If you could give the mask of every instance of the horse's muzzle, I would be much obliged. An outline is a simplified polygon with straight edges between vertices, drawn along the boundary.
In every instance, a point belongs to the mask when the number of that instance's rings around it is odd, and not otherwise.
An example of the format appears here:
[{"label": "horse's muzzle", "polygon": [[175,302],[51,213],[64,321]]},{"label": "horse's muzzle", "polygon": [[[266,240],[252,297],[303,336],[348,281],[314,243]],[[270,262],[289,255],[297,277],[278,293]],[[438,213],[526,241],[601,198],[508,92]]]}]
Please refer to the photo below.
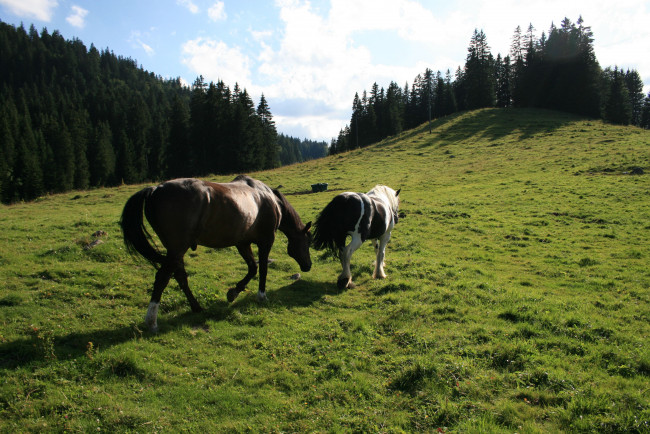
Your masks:
[{"label": "horse's muzzle", "polygon": [[306,272],[310,271],[311,267],[312,264],[310,262],[309,264],[303,265],[300,266],[302,272]]}]

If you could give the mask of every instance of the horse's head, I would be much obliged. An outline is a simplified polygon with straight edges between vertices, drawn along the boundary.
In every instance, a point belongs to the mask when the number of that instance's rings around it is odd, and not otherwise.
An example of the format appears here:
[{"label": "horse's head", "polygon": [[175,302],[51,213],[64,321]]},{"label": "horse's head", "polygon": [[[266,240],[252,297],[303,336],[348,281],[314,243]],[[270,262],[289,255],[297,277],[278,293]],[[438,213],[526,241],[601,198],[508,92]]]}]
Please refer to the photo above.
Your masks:
[{"label": "horse's head", "polygon": [[312,265],[309,248],[311,243],[311,235],[310,231],[311,223],[310,221],[304,228],[295,232],[291,235],[287,234],[288,242],[287,254],[297,262],[300,267],[301,271],[306,272],[310,270]]}]

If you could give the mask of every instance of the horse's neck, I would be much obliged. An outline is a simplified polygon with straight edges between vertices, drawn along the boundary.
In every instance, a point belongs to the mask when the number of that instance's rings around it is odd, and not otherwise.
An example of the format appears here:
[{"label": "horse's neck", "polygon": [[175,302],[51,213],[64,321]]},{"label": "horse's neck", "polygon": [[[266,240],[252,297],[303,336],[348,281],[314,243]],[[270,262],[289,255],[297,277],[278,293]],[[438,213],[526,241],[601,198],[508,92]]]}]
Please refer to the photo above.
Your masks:
[{"label": "horse's neck", "polygon": [[296,220],[297,215],[295,211],[288,202],[284,199],[278,198],[277,202],[279,204],[281,212],[281,218],[279,226],[279,230],[288,236],[293,234],[299,229],[298,224]]},{"label": "horse's neck", "polygon": [[377,194],[374,190],[367,195],[375,200],[385,205],[392,216],[394,222],[397,222],[398,217],[397,210],[393,203],[387,195],[383,194]]}]

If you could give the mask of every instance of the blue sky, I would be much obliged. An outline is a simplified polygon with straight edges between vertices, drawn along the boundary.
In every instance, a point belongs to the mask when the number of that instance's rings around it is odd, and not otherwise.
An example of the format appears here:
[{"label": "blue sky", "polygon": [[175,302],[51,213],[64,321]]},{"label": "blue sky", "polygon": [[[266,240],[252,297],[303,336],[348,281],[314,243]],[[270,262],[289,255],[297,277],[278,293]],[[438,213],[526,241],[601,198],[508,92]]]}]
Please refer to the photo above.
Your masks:
[{"label": "blue sky", "polygon": [[279,131],[296,137],[330,141],[349,121],[354,93],[369,90],[374,82],[385,88],[393,80],[402,86],[427,68],[445,72],[463,65],[473,29],[483,29],[493,54],[507,55],[516,26],[525,31],[532,22],[537,36],[566,17],[575,22],[580,14],[594,33],[596,55],[602,67],[615,66],[637,69],[644,81],[646,94],[650,88],[650,3],[646,0],[552,0],[523,2],[519,0],[463,0],[457,1],[417,0],[236,0],[0,0],[0,20],[12,24],[59,30],[66,39],[77,38],[100,49],[108,48],[118,55],[133,58],[147,70],[167,78],[181,78],[190,84],[201,74],[207,82],[221,79],[232,88],[236,82],[247,89],[257,103],[262,92],[268,101]]}]

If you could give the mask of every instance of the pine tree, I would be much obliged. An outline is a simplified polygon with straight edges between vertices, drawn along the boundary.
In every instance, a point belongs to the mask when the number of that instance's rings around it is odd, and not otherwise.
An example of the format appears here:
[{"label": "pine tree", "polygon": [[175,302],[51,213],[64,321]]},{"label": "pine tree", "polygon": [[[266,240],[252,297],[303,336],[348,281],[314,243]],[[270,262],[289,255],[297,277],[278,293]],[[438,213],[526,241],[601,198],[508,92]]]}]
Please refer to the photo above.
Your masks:
[{"label": "pine tree", "polygon": [[485,35],[483,31],[475,30],[471,39],[465,66],[465,78],[467,89],[467,108],[471,109],[494,106],[496,101],[496,83],[494,71],[494,61]]},{"label": "pine tree", "polygon": [[206,93],[205,110],[204,119],[207,137],[206,150],[206,156],[207,160],[205,169],[206,173],[219,173],[228,172],[228,167],[224,164],[223,157],[226,148],[231,145],[231,136],[230,125],[232,116],[231,109],[231,96],[230,91],[223,81],[219,80],[216,84],[211,82]]},{"label": "pine tree", "polygon": [[[236,172],[252,171],[261,169],[263,165],[263,160],[264,154],[262,150],[262,125],[260,120],[257,115],[253,102],[246,90],[242,90],[236,97],[234,108],[233,126],[235,129],[236,134],[232,144],[232,153],[234,163],[231,169]],[[235,89],[238,89],[237,84]]]},{"label": "pine tree", "polygon": [[193,84],[191,94],[189,106],[190,116],[190,137],[188,151],[184,157],[187,160],[186,167],[193,169],[187,176],[198,176],[208,174],[208,165],[209,131],[210,121],[207,112],[207,96],[206,98],[207,85],[202,76],[198,76]]},{"label": "pine tree", "polygon": [[522,38],[521,27],[517,26],[513,36],[513,40],[511,45],[510,56],[512,63],[511,85],[513,105],[521,107],[526,105],[526,101],[524,87],[524,79],[525,67],[522,43]]},{"label": "pine tree", "polygon": [[7,203],[17,200],[14,180],[14,176],[16,156],[15,138],[18,133],[18,114],[12,98],[6,93],[2,99],[5,103],[0,108],[0,201]]},{"label": "pine tree", "polygon": [[111,183],[119,185],[126,183],[134,183],[138,181],[136,169],[134,164],[135,156],[131,140],[124,129],[119,129],[114,139],[114,144],[116,163],[115,165],[114,178]]},{"label": "pine tree", "polygon": [[642,111],[641,122],[640,126],[645,129],[650,129],[650,92],[646,97],[644,101],[644,103]]},{"label": "pine tree", "polygon": [[386,117],[385,121],[387,129],[386,134],[390,136],[399,134],[402,130],[403,121],[402,116],[403,109],[402,102],[402,95],[400,87],[395,82],[391,82],[386,93]]},{"label": "pine tree", "polygon": [[23,98],[23,117],[19,120],[17,140],[16,141],[16,157],[14,165],[14,172],[13,181],[15,184],[15,193],[14,197],[31,200],[39,196],[44,192],[43,185],[43,174],[42,169],[39,163],[39,156],[36,138],[32,129],[31,120]]},{"label": "pine tree", "polygon": [[116,159],[113,147],[111,130],[107,122],[100,122],[93,130],[88,148],[88,158],[90,169],[90,184],[96,187],[108,185],[114,178]]},{"label": "pine tree", "polygon": [[190,116],[188,106],[181,100],[179,96],[176,96],[172,105],[170,117],[170,126],[167,151],[167,158],[166,163],[167,169],[166,176],[169,178],[176,178],[192,176],[189,154]]},{"label": "pine tree", "polygon": [[630,100],[631,110],[631,123],[640,127],[644,102],[643,86],[643,82],[639,74],[636,70],[629,70],[629,68],[625,74],[625,82]]},{"label": "pine tree", "polygon": [[632,116],[632,108],[627,87],[625,83],[625,78],[624,73],[615,67],[614,71],[605,71],[606,79],[609,83],[609,93],[607,97],[604,109],[604,119],[612,123],[626,125],[630,123]]},{"label": "pine tree", "polygon": [[278,152],[279,154],[279,147],[277,141],[277,132],[273,118],[267,102],[263,94],[262,93],[257,110],[257,116],[260,118],[262,126],[262,141],[261,145],[264,156],[264,160],[262,165],[262,169],[269,169],[278,167],[279,163]]},{"label": "pine tree", "polygon": [[73,143],[74,161],[74,165],[73,188],[79,190],[86,190],[90,185],[90,168],[87,156],[88,146],[89,125],[87,122],[87,111],[82,113],[73,113],[69,131],[70,137]]},{"label": "pine tree", "polygon": [[348,146],[341,150],[346,150],[355,149],[360,147],[359,136],[360,136],[359,131],[360,123],[363,112],[363,107],[360,99],[358,93],[355,93],[352,108],[352,115],[350,123],[350,138],[347,144]]},{"label": "pine tree", "polygon": [[511,90],[512,80],[512,72],[510,59],[508,55],[502,60],[498,54],[496,62],[496,72],[497,88],[496,103],[497,107],[509,107],[512,103],[512,94]]}]

